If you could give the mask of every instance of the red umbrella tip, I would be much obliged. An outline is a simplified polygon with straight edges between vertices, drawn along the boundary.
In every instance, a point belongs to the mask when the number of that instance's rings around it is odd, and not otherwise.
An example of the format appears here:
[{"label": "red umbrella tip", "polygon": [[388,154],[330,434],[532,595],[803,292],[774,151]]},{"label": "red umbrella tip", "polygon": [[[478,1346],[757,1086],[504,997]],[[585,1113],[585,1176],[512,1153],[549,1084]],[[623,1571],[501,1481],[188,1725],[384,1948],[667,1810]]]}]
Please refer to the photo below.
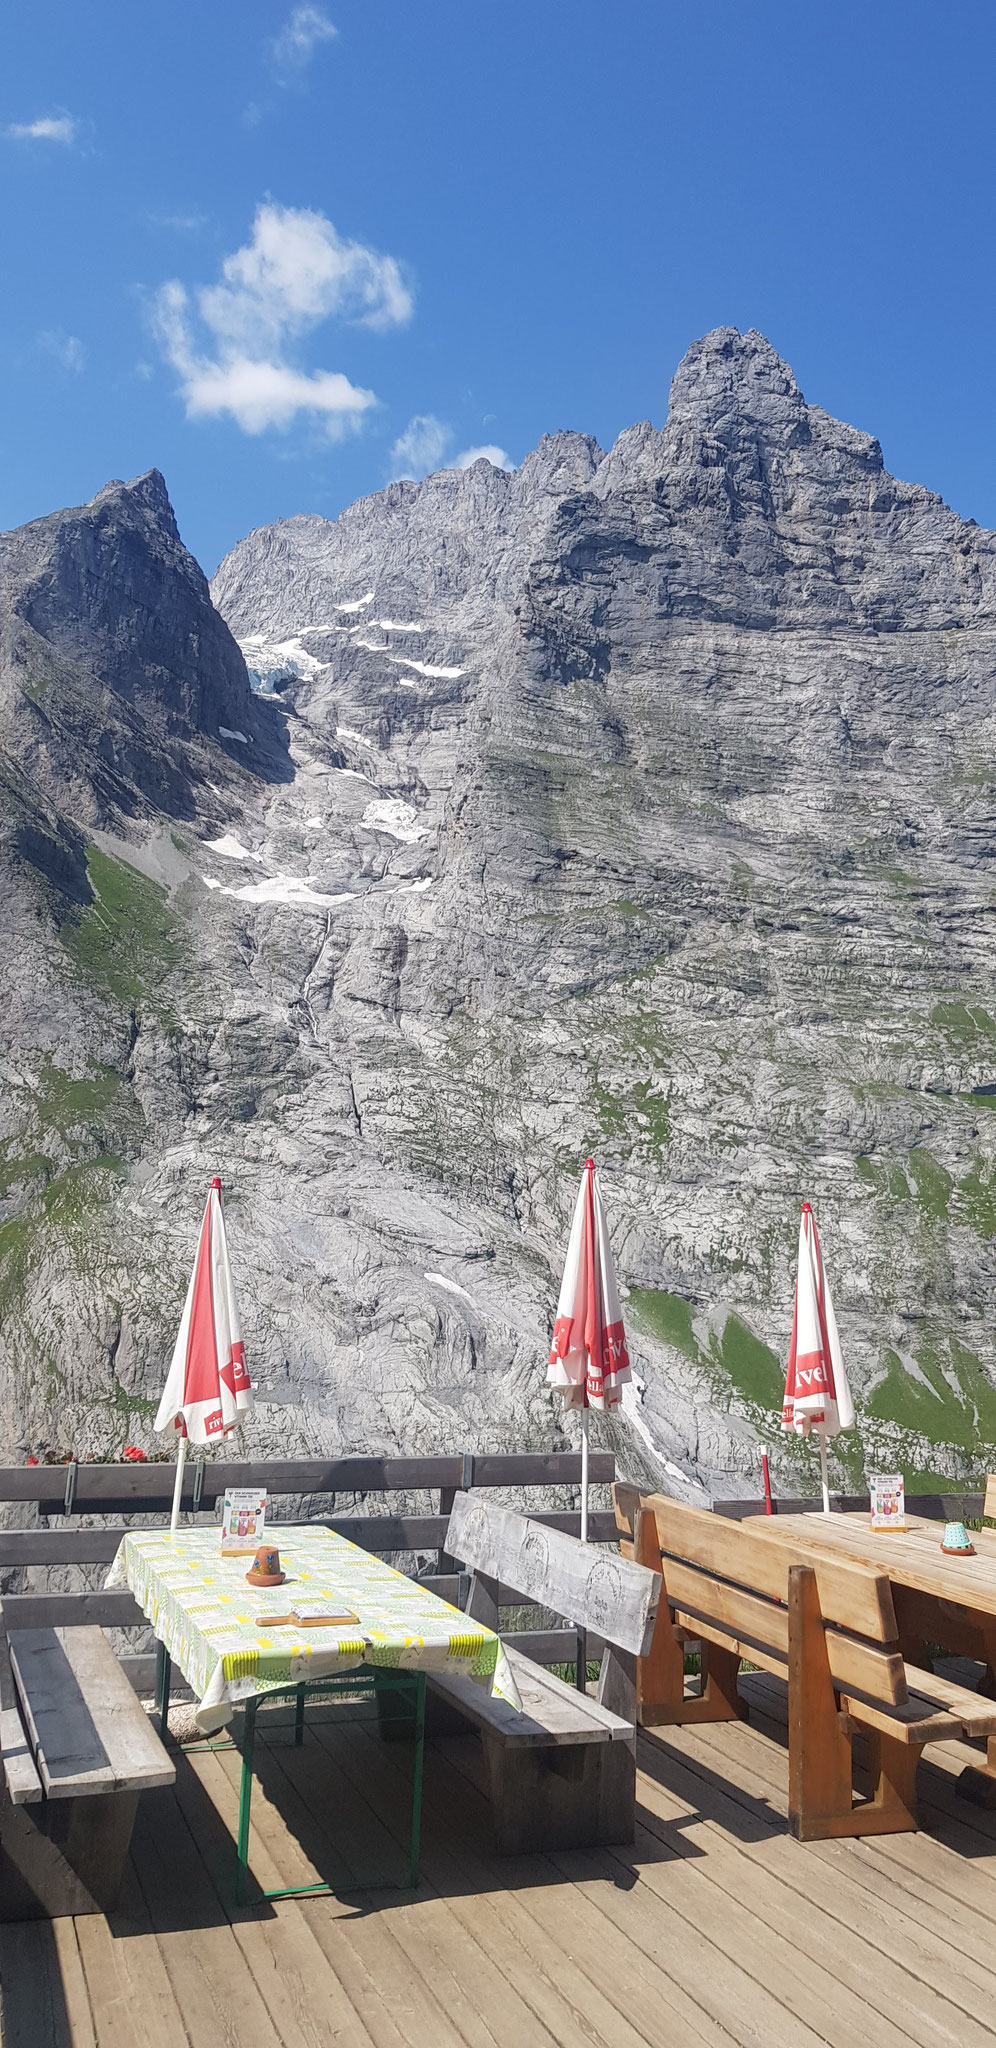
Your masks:
[{"label": "red umbrella tip", "polygon": [[214,1176],[211,1182],[211,1189],[217,1189],[220,1193],[221,1189],[221,1180],[219,1176]]},{"label": "red umbrella tip", "polygon": [[585,1170],[594,1170],[594,1160],[589,1157],[585,1162]]}]

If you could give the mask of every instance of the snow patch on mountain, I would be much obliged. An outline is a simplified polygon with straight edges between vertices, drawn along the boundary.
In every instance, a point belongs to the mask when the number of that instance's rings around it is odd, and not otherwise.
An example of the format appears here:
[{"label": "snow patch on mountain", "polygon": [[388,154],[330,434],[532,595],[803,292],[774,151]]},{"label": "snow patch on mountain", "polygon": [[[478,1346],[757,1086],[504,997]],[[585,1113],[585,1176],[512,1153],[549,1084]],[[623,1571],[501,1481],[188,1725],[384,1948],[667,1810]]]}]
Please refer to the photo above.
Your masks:
[{"label": "snow patch on mountain", "polygon": [[398,799],[379,799],[368,804],[361,818],[361,824],[377,829],[403,842],[412,843],[430,835],[430,828],[419,824],[417,813],[412,805]]}]

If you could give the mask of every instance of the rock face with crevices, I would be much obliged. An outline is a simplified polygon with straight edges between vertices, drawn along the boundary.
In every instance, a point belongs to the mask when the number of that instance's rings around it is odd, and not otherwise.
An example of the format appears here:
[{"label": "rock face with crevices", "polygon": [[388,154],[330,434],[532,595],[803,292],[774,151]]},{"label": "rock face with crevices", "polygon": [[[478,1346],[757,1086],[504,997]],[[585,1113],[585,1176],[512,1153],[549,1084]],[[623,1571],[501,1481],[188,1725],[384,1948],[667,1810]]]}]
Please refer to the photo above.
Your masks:
[{"label": "rock face with crevices", "polygon": [[0,1281],[7,1454],[42,1441],[106,1452],[148,1436],[210,1173],[221,1171],[259,1401],[245,1441],[271,1451],[552,1446],[565,1426],[542,1386],[545,1352],[579,1166],[594,1151],[611,1216],[637,1378],[610,1433],[625,1467],[676,1490],[744,1491],[767,1442],[785,1484],[806,1476],[809,1453],[777,1432],[800,1199],[815,1202],[861,1424],[836,1450],[838,1476],[856,1483],[865,1465],[950,1476],[983,1470],[996,1440],[993,1326],[996,1208],[996,1008],[991,961],[996,675],[996,539],[884,470],[878,442],[811,406],[764,337],[721,328],[693,347],[675,375],[666,427],[631,427],[607,454],[583,434],[552,435],[511,475],[487,464],[392,486],[330,521],[306,515],[248,535],[218,569],[210,601],[155,474],[3,540],[7,600],[0,720],[10,798],[4,931],[14,998],[1,1025]]}]

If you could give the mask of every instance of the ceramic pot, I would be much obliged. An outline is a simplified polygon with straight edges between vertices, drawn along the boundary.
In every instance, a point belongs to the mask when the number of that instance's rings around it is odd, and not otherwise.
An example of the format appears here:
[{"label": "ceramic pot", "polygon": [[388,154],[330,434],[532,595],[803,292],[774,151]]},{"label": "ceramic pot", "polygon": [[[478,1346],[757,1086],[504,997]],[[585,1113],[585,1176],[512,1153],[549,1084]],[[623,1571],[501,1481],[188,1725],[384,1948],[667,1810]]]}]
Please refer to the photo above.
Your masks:
[{"label": "ceramic pot", "polygon": [[253,1564],[246,1574],[247,1582],[257,1586],[275,1586],[284,1582],[286,1575],[280,1567],[279,1551],[274,1547],[264,1544],[257,1549]]}]

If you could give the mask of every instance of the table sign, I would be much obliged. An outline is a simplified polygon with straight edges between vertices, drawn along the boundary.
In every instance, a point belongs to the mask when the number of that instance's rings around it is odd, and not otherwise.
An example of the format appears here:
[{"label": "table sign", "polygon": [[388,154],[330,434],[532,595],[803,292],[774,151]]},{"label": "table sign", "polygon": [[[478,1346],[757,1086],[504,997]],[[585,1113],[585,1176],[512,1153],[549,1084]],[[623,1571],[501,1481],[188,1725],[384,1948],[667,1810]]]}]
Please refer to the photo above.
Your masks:
[{"label": "table sign", "polygon": [[870,1526],[874,1530],[906,1531],[905,1496],[904,1476],[900,1474],[890,1475],[869,1475],[871,1514]]},{"label": "table sign", "polygon": [[247,1555],[254,1556],[260,1544],[264,1531],[267,1496],[265,1490],[228,1488],[225,1493],[223,1516],[221,1527],[221,1555],[228,1557]]}]

